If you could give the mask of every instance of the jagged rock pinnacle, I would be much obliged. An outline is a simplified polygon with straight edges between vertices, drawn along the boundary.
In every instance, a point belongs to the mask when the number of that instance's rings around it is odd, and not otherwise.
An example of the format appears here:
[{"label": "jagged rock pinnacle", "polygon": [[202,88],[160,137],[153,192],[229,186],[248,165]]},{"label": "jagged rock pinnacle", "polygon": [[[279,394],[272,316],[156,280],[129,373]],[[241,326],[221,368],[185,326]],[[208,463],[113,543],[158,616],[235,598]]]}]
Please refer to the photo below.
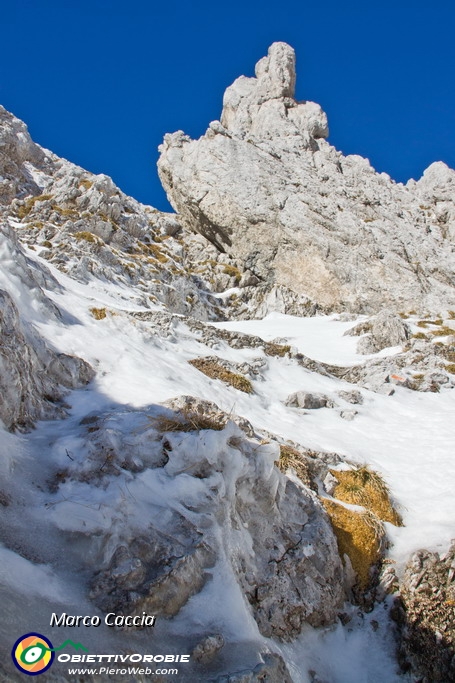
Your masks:
[{"label": "jagged rock pinnacle", "polygon": [[455,208],[453,196],[455,172],[440,163],[431,165],[420,182],[411,181],[405,186],[394,182],[385,173],[377,174],[367,160],[355,155],[345,156],[327,143],[328,129],[326,116],[318,104],[294,100],[295,60],[293,48],[284,43],[274,43],[256,66],[256,78],[239,77],[225,92],[221,120],[211,123],[205,135],[195,142],[181,132],[165,136],[158,167],[161,180],[171,203],[186,227],[202,234],[221,250],[242,261],[257,279],[270,285],[285,288],[326,310],[349,310],[359,312],[374,312],[385,306],[395,310],[452,307],[455,302],[452,243],[455,230]]},{"label": "jagged rock pinnacle", "polygon": [[242,139],[249,135],[260,137],[278,136],[308,132],[314,138],[327,137],[328,133],[327,119],[318,104],[309,102],[297,103],[294,98],[296,77],[295,64],[295,53],[292,47],[281,41],[271,44],[267,56],[259,60],[255,67],[256,78],[239,77],[226,91],[223,100],[223,109],[221,117],[221,124],[227,131]]}]

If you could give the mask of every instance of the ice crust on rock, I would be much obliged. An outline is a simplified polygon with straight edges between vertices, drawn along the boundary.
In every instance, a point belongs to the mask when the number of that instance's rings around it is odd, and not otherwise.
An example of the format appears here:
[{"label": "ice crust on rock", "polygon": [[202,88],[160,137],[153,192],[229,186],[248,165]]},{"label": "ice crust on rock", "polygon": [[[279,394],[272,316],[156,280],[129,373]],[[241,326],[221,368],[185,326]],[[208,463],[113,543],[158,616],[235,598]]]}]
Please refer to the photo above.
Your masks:
[{"label": "ice crust on rock", "polygon": [[[97,532],[88,542],[93,565],[100,565],[91,582],[90,597],[103,612],[139,614],[143,611],[167,618],[177,615],[192,596],[202,591],[214,572],[215,563],[227,563],[233,579],[238,583],[262,634],[282,640],[289,640],[298,635],[306,623],[318,626],[333,623],[345,597],[343,586],[343,570],[332,529],[321,504],[310,490],[285,478],[274,465],[279,455],[278,444],[245,434],[242,420],[238,426],[214,404],[186,395],[167,402],[167,406],[193,411],[194,421],[189,431],[163,431],[180,423],[181,414],[162,407],[144,411],[123,410],[84,418],[81,425],[85,433],[66,468],[65,478],[51,482],[51,490],[66,501],[78,491],[85,499],[93,487],[114,491],[122,487],[115,480],[126,476],[130,493],[136,501],[150,499],[144,522],[134,521],[133,511],[127,506],[112,529],[104,525],[87,527],[87,533]],[[220,421],[220,430],[198,430],[197,417],[211,415]],[[61,508],[55,519],[62,533],[72,532],[73,522],[66,526]],[[68,451],[64,437],[58,450]],[[156,513],[166,503],[164,512]]]},{"label": "ice crust on rock", "polygon": [[284,43],[273,43],[267,56],[257,63],[256,78],[239,77],[225,92],[221,121],[210,124],[206,134],[194,141],[180,132],[165,136],[158,167],[160,177],[169,199],[186,227],[203,235],[220,250],[242,261],[261,283],[280,288],[307,299],[323,309],[375,312],[386,306],[395,311],[450,306],[455,302],[452,251],[455,223],[454,197],[455,172],[440,162],[431,165],[419,182],[411,181],[405,186],[395,183],[385,174],[377,174],[367,160],[355,155],[344,156],[325,140],[328,134],[327,119],[319,106],[310,102],[297,102],[294,98],[294,50]]}]

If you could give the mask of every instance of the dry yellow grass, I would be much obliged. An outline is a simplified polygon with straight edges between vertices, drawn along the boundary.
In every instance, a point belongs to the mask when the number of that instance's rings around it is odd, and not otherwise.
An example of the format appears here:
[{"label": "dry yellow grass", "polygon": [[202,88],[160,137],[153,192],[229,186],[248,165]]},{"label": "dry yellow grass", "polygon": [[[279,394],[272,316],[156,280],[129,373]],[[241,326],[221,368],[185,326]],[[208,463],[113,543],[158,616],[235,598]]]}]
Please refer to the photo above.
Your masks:
[{"label": "dry yellow grass", "polygon": [[455,330],[447,326],[443,326],[438,329],[434,330],[431,331],[431,334],[435,336],[446,336],[455,335]]},{"label": "dry yellow grass", "polygon": [[155,426],[161,433],[172,432],[187,432],[205,430],[210,430],[221,431],[225,426],[227,421],[227,417],[222,415],[206,415],[188,410],[182,410],[171,417],[167,417],[163,415],[159,416],[153,420]]},{"label": "dry yellow grass", "polygon": [[34,206],[36,202],[45,201],[51,199],[53,195],[47,194],[42,195],[34,196],[27,199],[24,204],[17,209],[17,214],[20,219],[24,218],[30,213]]},{"label": "dry yellow grass", "polygon": [[323,499],[322,501],[329,515],[338,543],[339,550],[341,557],[345,554],[349,557],[354,570],[358,577],[359,586],[362,590],[367,588],[371,574],[371,568],[381,559],[385,534],[382,522],[389,522],[397,526],[402,526],[402,519],[390,500],[390,491],[380,475],[367,467],[363,466],[355,470],[331,471],[339,482],[334,491],[334,498],[349,504],[362,506],[366,510],[358,512],[349,509],[333,500]]},{"label": "dry yellow grass", "polygon": [[280,444],[280,457],[276,464],[282,473],[286,473],[288,468],[293,468],[303,484],[311,488],[312,486],[312,480],[310,470],[306,461],[299,451],[288,445]]},{"label": "dry yellow grass", "polygon": [[223,272],[231,277],[234,277],[237,284],[240,281],[241,277],[241,273],[239,269],[235,266],[229,265],[225,265]]},{"label": "dry yellow grass", "polygon": [[375,516],[368,512],[357,512],[350,510],[339,504],[328,499],[321,500],[329,516],[338,545],[341,558],[346,554],[350,559],[352,566],[358,577],[358,584],[361,589],[366,589],[370,581],[371,575],[371,569],[380,559],[383,533],[382,526]]},{"label": "dry yellow grass", "polygon": [[161,263],[165,263],[170,259],[165,255],[157,244],[137,243],[142,252],[152,257],[157,260]]},{"label": "dry yellow grass", "polygon": [[83,240],[92,243],[97,243],[97,239],[93,233],[89,231],[80,231],[74,234],[75,238],[79,240]]},{"label": "dry yellow grass", "polygon": [[339,471],[331,471],[339,483],[336,488],[334,493],[334,497],[349,504],[360,505],[364,507],[379,519],[383,521],[389,522],[397,526],[402,526],[402,518],[394,508],[390,500],[390,492],[387,486],[379,474],[365,466],[355,470]]},{"label": "dry yellow grass", "polygon": [[288,345],[284,345],[272,343],[266,343],[264,346],[264,351],[266,355],[271,356],[283,357],[291,352],[291,347]]},{"label": "dry yellow grass", "polygon": [[106,308],[98,308],[92,307],[94,308],[90,308],[90,311],[93,316],[96,320],[101,320],[105,318],[106,318]]},{"label": "dry yellow grass", "polygon": [[212,379],[218,379],[235,388],[245,393],[249,394],[253,393],[253,388],[249,379],[239,373],[235,373],[223,367],[222,365],[211,359],[198,358],[188,361],[191,365]]}]

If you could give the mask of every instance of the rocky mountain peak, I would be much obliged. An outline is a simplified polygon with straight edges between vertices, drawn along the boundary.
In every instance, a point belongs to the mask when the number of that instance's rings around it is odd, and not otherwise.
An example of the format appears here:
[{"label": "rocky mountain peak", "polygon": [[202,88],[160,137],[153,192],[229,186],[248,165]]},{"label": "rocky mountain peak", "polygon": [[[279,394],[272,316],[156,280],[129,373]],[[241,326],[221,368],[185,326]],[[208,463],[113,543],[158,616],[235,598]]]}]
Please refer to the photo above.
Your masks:
[{"label": "rocky mountain peak", "polygon": [[270,46],[267,56],[260,59],[256,65],[255,72],[261,92],[265,95],[264,100],[279,97],[294,97],[296,76],[295,63],[295,52],[291,46],[283,42],[275,42]]},{"label": "rocky mountain peak", "polygon": [[243,262],[258,281],[300,297],[303,311],[310,303],[322,310],[345,310],[370,313],[386,306],[397,311],[454,306],[453,241],[455,230],[455,206],[453,196],[455,172],[440,162],[431,165],[419,182],[411,181],[405,186],[374,170],[368,160],[356,155],[345,156],[326,141],[328,134],[327,117],[317,103],[294,100],[295,74],[295,53],[286,43],[274,43],[256,66],[256,78],[239,77],[225,92],[221,121],[212,122],[204,136],[194,142],[181,132],[165,136],[158,167],[161,180],[173,207],[179,213],[184,227],[202,234],[220,250]]},{"label": "rocky mountain peak", "polygon": [[294,98],[296,77],[295,62],[295,51],[284,42],[276,42],[271,45],[266,56],[259,60],[255,69],[256,78],[239,77],[226,91],[223,100],[223,109],[221,117],[221,125],[232,135],[243,139],[247,137],[267,139],[274,137],[303,136],[308,147],[311,138],[325,138],[328,134],[327,117],[318,104],[310,102],[296,102]]}]

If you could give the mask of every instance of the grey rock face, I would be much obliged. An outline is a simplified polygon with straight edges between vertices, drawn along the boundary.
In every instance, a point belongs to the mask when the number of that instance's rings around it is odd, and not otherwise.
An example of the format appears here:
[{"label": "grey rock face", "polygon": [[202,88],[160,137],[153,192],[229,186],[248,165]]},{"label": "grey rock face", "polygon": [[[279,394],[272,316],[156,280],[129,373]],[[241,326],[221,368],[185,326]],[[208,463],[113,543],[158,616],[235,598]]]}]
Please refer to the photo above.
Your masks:
[{"label": "grey rock face", "polygon": [[209,577],[205,570],[215,564],[215,557],[208,547],[196,543],[197,534],[187,526],[186,546],[174,543],[151,530],[151,537],[146,539],[136,538],[131,545],[131,550],[121,545],[115,552],[108,569],[99,573],[93,580],[90,596],[99,607],[106,612],[113,611],[119,614],[140,614],[144,611],[148,614],[172,618],[186,604],[190,597],[200,591]]},{"label": "grey rock face", "polygon": [[317,104],[294,100],[294,52],[285,43],[274,43],[256,68],[256,78],[239,78],[225,93],[221,122],[213,122],[199,140],[193,141],[181,131],[165,136],[158,167],[161,180],[171,202],[186,227],[202,234],[220,250],[240,260],[260,282],[271,287],[282,287],[319,306],[326,309],[374,312],[386,306],[395,311],[426,306],[431,310],[455,302],[452,245],[455,228],[453,192],[455,173],[442,163],[433,164],[418,183],[411,181],[405,186],[394,183],[387,175],[376,173],[367,160],[354,155],[345,157],[327,143],[327,119]]},{"label": "grey rock face", "polygon": [[65,394],[65,389],[82,387],[94,377],[94,372],[86,362],[78,358],[58,353],[45,344],[36,332],[22,323],[17,308],[9,295],[0,289],[0,418],[7,429],[25,429],[31,427],[35,420],[61,417],[66,414],[61,402]]},{"label": "grey rock face", "polygon": [[378,313],[369,326],[370,335],[360,338],[357,348],[358,353],[368,354],[377,352],[388,347],[400,346],[406,343],[411,336],[411,332],[410,328],[399,316],[388,310],[383,310]]},{"label": "grey rock face", "polygon": [[401,599],[397,601],[393,614],[399,626],[401,635],[400,660],[405,669],[410,669],[423,680],[438,683],[444,683],[455,680],[455,619],[453,606],[455,602],[455,543],[443,558],[437,553],[422,550],[413,554],[409,561],[400,587]]},{"label": "grey rock face", "polygon": [[[298,635],[306,622],[316,626],[333,623],[344,599],[343,572],[335,538],[328,519],[316,496],[304,487],[299,488],[280,473],[274,465],[279,456],[279,445],[248,438],[216,405],[185,396],[166,403],[186,412],[193,411],[194,423],[182,433],[174,428],[181,418],[179,412],[159,413],[155,419],[140,412],[114,415],[86,424],[97,429],[89,433],[83,463],[91,459],[92,442],[103,443],[103,433],[122,451],[122,442],[109,426],[135,419],[141,442],[152,450],[148,460],[155,463],[158,476],[186,480],[191,476],[206,493],[197,504],[185,500],[186,484],[182,489],[182,501],[177,510],[169,511],[162,519],[158,516],[149,524],[146,537],[129,528],[120,533],[129,540],[118,547],[94,578],[90,596],[102,610],[128,614],[145,612],[168,617],[177,614],[190,597],[203,589],[214,563],[224,557],[246,597],[261,633],[287,641]],[[197,424],[197,405],[218,419],[225,418],[215,432]],[[81,481],[80,464],[70,462],[68,480],[60,484],[62,495],[73,480]],[[111,465],[119,472],[126,466],[134,478],[142,472],[121,464],[112,452]],[[102,470],[98,467],[97,481],[111,477],[114,471],[111,467]],[[161,446],[165,459],[157,461],[155,444]],[[92,467],[83,474],[83,481],[91,477]],[[145,463],[147,459],[145,452],[140,459]]]},{"label": "grey rock face", "polygon": [[0,104],[0,203],[8,202],[17,196],[18,190],[24,193],[36,191],[37,187],[27,172],[25,163],[43,163],[45,158],[43,150],[37,145],[33,143],[28,132],[26,125],[8,112]]},{"label": "grey rock face", "polygon": [[[94,376],[94,371],[86,362],[78,358],[57,352],[44,341],[24,314],[21,315],[12,295],[7,291],[0,288],[0,418],[7,429],[28,429],[35,420],[61,417],[66,414],[61,402],[67,389],[81,387],[87,384]],[[11,292],[17,292],[23,308],[22,298],[28,294],[38,309],[42,306],[52,318],[58,316],[59,312],[41,289],[38,282],[46,279],[46,275],[38,270],[32,271],[22,252],[9,231],[4,227],[0,232],[1,245],[3,257],[14,258],[13,272],[9,271],[11,280]]]},{"label": "grey rock face", "polygon": [[[300,490],[289,479],[275,502],[259,480],[253,488],[256,503],[246,507],[242,499],[245,494],[241,489],[237,509],[240,520],[247,523],[256,553],[254,558],[238,558],[239,579],[251,604],[261,633],[268,637],[274,636],[284,640],[290,640],[298,634],[306,622],[316,627],[332,623],[343,600],[343,572],[330,526],[321,513],[321,507],[316,498]],[[269,511],[275,507],[276,513],[271,517]]]},{"label": "grey rock face", "polygon": [[[60,417],[66,415],[62,401],[67,390],[84,386],[93,379],[95,373],[89,364],[81,359],[55,351],[39,334],[34,325],[35,320],[43,316],[49,319],[60,320],[62,315],[53,302],[47,297],[42,288],[58,289],[58,284],[48,271],[26,257],[13,231],[5,222],[0,227],[0,251],[2,259],[0,265],[4,290],[0,288],[0,418],[7,429],[28,429],[36,420]],[[20,128],[19,135],[25,134]]]}]

